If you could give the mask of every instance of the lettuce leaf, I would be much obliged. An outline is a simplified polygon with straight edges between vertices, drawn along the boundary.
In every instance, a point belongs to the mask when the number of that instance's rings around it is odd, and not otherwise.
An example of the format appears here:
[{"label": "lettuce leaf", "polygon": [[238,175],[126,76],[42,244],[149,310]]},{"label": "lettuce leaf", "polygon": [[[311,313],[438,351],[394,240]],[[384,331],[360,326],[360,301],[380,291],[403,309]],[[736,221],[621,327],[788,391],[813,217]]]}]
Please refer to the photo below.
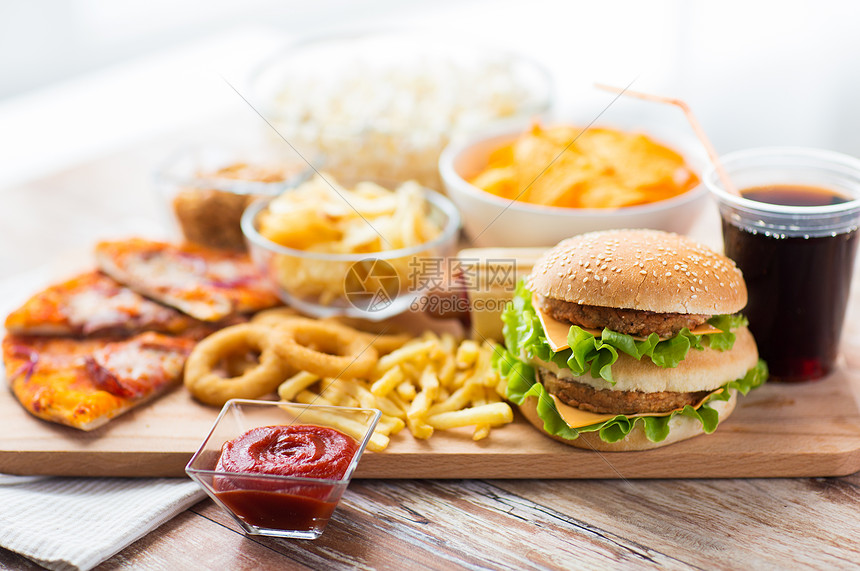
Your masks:
[{"label": "lettuce leaf", "polygon": [[715,316],[708,320],[708,323],[722,331],[721,333],[711,334],[705,336],[711,348],[722,351],[730,350],[733,346],[736,336],[730,330],[749,325],[745,316],[737,314],[735,315],[721,315]]},{"label": "lettuce leaf", "polygon": [[638,360],[647,356],[657,366],[674,368],[683,360],[691,349],[702,350],[707,346],[719,351],[730,350],[734,343],[735,335],[730,329],[746,325],[746,318],[741,315],[719,315],[710,319],[709,323],[722,330],[720,334],[694,335],[686,327],[672,338],[663,340],[653,333],[643,340],[605,328],[598,337],[574,325],[568,331],[568,342],[571,348],[556,352],[552,351],[532,302],[532,295],[522,280],[517,286],[512,300],[505,309],[502,316],[505,345],[513,354],[526,359],[536,358],[570,370],[577,376],[588,373],[595,378],[601,378],[614,385],[610,366],[618,359],[619,350]]},{"label": "lettuce leaf", "polygon": [[507,383],[506,397],[519,406],[529,397],[535,397],[537,401],[537,411],[544,424],[544,430],[550,434],[569,439],[576,439],[581,432],[597,432],[602,440],[608,442],[616,442],[626,437],[637,424],[642,424],[647,438],[653,442],[663,441],[669,435],[669,421],[678,414],[696,419],[702,424],[704,432],[710,434],[716,429],[719,422],[719,413],[707,404],[716,400],[727,401],[731,396],[730,389],[735,389],[743,395],[764,383],[769,375],[765,362],[761,360],[741,378],[727,383],[721,387],[721,392],[713,394],[698,408],[687,405],[683,409],[664,416],[651,416],[629,417],[625,415],[619,415],[600,423],[576,429],[571,428],[562,418],[557,409],[555,403],[541,383],[537,382],[534,369],[519,359],[509,351],[500,348],[493,354],[493,365]]}]

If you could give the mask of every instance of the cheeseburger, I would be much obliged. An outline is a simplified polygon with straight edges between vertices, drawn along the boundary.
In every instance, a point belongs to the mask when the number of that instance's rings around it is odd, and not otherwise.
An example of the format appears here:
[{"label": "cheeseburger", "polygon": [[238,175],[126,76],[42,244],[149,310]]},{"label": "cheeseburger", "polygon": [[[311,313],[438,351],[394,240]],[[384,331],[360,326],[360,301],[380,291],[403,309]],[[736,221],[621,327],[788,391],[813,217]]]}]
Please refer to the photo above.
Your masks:
[{"label": "cheeseburger", "polygon": [[516,291],[503,316],[506,350],[497,355],[496,366],[507,383],[507,394],[532,424],[555,438],[578,447],[606,451],[640,450],[658,447],[714,430],[734,409],[738,393],[744,394],[766,381],[767,367],[759,360],[755,342],[740,311],[747,303],[747,290],[741,273],[731,260],[683,236],[651,230],[616,230],[590,233],[567,239],[545,253]]}]

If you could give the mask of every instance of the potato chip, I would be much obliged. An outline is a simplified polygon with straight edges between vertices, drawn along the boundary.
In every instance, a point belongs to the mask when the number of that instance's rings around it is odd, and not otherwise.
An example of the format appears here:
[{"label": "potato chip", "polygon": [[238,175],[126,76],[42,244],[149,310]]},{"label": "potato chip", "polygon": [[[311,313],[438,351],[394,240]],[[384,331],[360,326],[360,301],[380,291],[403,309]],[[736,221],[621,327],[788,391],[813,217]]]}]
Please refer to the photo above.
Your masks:
[{"label": "potato chip", "polygon": [[575,208],[619,208],[663,200],[685,192],[698,184],[699,179],[681,155],[640,133],[631,133],[605,128],[590,128],[586,130],[573,126],[558,126],[545,129],[536,123],[531,129],[512,142],[490,152],[487,168],[470,179],[471,183],[494,195],[541,205]]}]

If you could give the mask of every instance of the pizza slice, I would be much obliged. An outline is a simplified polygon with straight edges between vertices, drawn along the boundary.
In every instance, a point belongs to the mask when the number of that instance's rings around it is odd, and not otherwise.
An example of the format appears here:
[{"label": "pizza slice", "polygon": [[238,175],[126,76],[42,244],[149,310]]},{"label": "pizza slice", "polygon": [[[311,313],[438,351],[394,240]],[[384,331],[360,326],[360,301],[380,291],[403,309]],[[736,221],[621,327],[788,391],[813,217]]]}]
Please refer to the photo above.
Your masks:
[{"label": "pizza slice", "polygon": [[178,245],[135,238],[126,240],[100,243],[96,248],[96,262],[102,271],[137,292],[173,307],[200,320],[217,321],[232,315],[253,312],[279,305],[280,301],[271,285],[256,269],[248,255],[209,249],[189,244]]},{"label": "pizza slice", "polygon": [[15,335],[55,335],[72,336],[129,335],[143,331],[152,331],[174,334],[182,333],[192,328],[201,326],[201,322],[174,309],[149,300],[100,272],[92,271],[51,286],[34,295],[20,307],[8,315],[5,322],[6,330]]},{"label": "pizza slice", "polygon": [[168,336],[152,332],[145,332],[124,340],[86,339],[7,335],[3,341],[3,355],[7,379],[13,392],[25,409],[37,417],[87,431],[100,427],[116,416],[162,393],[180,381],[185,360],[195,344],[192,339]]}]

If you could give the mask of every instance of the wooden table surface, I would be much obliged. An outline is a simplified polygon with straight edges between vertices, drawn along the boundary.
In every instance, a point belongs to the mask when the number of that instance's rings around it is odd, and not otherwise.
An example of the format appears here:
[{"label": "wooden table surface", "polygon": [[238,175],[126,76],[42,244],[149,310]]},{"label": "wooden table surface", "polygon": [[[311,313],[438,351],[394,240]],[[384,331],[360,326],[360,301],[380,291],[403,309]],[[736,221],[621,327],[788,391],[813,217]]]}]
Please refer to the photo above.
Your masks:
[{"label": "wooden table surface", "polygon": [[[860,568],[860,474],[839,478],[785,479],[629,480],[353,480],[324,535],[314,542],[245,537],[236,524],[209,500],[202,501],[100,565],[97,569],[251,569],[272,567],[306,569],[382,568],[388,569],[579,568],[808,568],[827,569]],[[57,269],[87,251],[97,239],[127,235],[130,230],[145,227],[160,215],[150,180],[151,171],[175,145],[161,139],[74,169],[0,191],[0,281],[53,264]],[[36,563],[0,549],[0,568],[37,569]],[[846,355],[855,396],[860,393],[860,364],[852,351]],[[704,214],[698,231],[713,241],[713,212]]]}]

